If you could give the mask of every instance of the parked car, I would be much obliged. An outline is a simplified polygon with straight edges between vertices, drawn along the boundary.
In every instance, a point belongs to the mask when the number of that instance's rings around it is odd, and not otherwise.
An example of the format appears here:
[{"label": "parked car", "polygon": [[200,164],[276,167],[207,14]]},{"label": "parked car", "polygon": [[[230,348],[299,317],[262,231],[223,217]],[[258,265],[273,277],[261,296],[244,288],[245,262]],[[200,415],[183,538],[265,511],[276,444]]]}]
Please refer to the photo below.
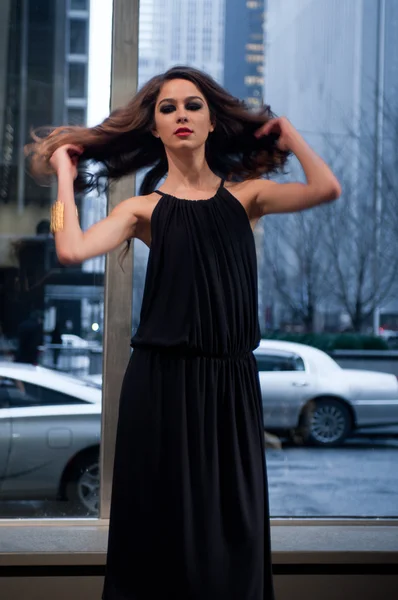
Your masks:
[{"label": "parked car", "polygon": [[70,376],[42,367],[12,362],[0,362],[0,500],[62,499],[71,501],[77,514],[95,514],[98,508],[99,472],[98,462],[101,424],[101,391],[98,387]]},{"label": "parked car", "polygon": [[386,341],[390,349],[396,349],[398,346],[398,331],[384,328],[385,327],[380,327],[379,330],[379,335],[382,339]]},{"label": "parked car", "polygon": [[[0,500],[61,499],[73,502],[76,513],[83,515],[96,514],[98,508],[99,474],[98,462],[101,425],[101,391],[102,379],[100,375],[90,376],[83,380],[42,367],[3,361],[0,365]],[[261,385],[264,426],[268,431],[288,433],[297,441],[326,447],[340,445],[356,428],[398,424],[398,381],[394,375],[363,370],[344,370],[326,353],[306,345],[286,342],[263,340],[255,351]]]},{"label": "parked car", "polygon": [[[325,352],[304,344],[272,340],[262,340],[254,353],[257,360],[261,388],[264,428],[268,431],[289,436],[298,443],[306,443],[325,447],[339,445],[357,429],[398,424],[398,381],[395,375],[375,371],[343,369]],[[102,384],[102,374],[86,376],[86,380],[100,389]]]},{"label": "parked car", "polygon": [[255,350],[261,386],[264,427],[269,431],[289,433],[295,441],[326,447],[340,445],[355,429],[362,428],[398,424],[398,381],[396,375],[372,371],[343,369],[325,352],[303,344],[273,340],[262,340],[259,347]]}]

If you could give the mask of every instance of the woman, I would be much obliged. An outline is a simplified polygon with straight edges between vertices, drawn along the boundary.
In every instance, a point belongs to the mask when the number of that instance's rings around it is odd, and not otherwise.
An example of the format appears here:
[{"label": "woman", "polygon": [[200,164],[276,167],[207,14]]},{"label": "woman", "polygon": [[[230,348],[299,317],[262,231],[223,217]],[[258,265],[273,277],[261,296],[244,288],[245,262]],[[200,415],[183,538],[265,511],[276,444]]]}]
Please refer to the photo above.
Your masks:
[{"label": "woman", "polygon": [[[253,228],[265,214],[302,210],[339,197],[340,185],[332,173],[285,118],[273,118],[267,107],[254,114],[206,75],[192,68],[176,67],[146,84],[127,107],[117,110],[97,128],[60,128],[30,147],[35,175],[48,174],[48,162],[58,178],[58,202],[52,216],[58,257],[63,263],[78,262],[111,251],[132,238],[141,239],[150,249],[140,324],[131,344],[134,349],[122,385],[115,463],[104,600],[151,600],[158,598],[178,600],[272,600],[273,594],[261,399],[257,369],[252,352],[260,338],[257,316],[257,272]],[[104,176],[115,178],[149,166],[140,195],[121,202],[110,215],[83,233],[80,229],[74,201],[74,189],[88,189]],[[259,177],[282,169],[290,151],[300,160],[308,183],[277,184]],[[76,166],[83,160],[94,160],[103,165],[92,181],[83,178]],[[166,178],[158,191],[155,186],[165,174]]]}]

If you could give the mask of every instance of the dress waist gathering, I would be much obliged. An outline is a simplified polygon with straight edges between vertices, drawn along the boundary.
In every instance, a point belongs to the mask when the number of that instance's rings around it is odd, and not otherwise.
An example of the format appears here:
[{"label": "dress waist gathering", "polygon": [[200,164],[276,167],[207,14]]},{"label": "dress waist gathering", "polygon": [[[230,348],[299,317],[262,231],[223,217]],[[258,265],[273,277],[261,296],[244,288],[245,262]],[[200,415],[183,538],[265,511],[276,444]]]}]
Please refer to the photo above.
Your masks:
[{"label": "dress waist gathering", "polygon": [[220,352],[210,351],[197,347],[177,346],[164,346],[156,344],[137,342],[132,338],[130,345],[134,350],[142,350],[149,351],[172,358],[188,359],[195,358],[199,358],[219,360],[243,360],[253,357],[253,349]]}]

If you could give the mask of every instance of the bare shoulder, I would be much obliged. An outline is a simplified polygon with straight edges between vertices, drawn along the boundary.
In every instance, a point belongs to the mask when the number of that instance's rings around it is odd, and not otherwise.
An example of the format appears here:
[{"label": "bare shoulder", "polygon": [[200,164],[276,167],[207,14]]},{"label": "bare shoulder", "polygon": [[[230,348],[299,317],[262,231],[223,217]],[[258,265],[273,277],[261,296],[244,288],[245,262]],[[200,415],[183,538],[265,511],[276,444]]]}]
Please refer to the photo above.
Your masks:
[{"label": "bare shoulder", "polygon": [[111,214],[121,217],[132,224],[132,236],[143,241],[149,248],[151,241],[151,220],[154,209],[159,201],[160,197],[157,193],[150,193],[152,194],[135,196],[127,199],[119,203],[113,210]]},{"label": "bare shoulder", "polygon": [[244,207],[249,217],[251,222],[255,225],[259,217],[258,212],[256,209],[256,203],[259,192],[266,184],[274,185],[274,183],[268,180],[258,179],[251,179],[240,182],[226,182],[225,185],[226,189],[238,199]]},{"label": "bare shoulder", "polygon": [[226,188],[241,201],[249,202],[254,201],[258,193],[259,188],[264,180],[256,179],[252,179],[239,182],[226,182],[225,185]]},{"label": "bare shoulder", "polygon": [[110,213],[116,216],[121,215],[125,218],[132,218],[140,222],[150,221],[153,210],[159,200],[159,195],[153,193],[146,195],[140,195],[131,197],[121,202]]}]

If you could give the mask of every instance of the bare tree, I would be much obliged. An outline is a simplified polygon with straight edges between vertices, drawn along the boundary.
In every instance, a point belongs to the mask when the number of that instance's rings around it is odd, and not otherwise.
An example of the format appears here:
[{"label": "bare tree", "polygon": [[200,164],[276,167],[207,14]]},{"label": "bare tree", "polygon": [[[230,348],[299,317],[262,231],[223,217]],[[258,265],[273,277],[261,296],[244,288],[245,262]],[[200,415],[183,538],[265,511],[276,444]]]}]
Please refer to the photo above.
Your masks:
[{"label": "bare tree", "polygon": [[332,294],[349,316],[354,330],[360,332],[375,310],[389,298],[398,273],[398,245],[393,223],[387,210],[378,214],[369,206],[358,206],[356,193],[352,195],[346,189],[343,201],[329,207],[327,237],[329,248],[330,266],[336,282]]},{"label": "bare tree", "polygon": [[[385,116],[385,128],[389,133],[379,165],[379,173],[375,169],[376,141],[372,131],[368,131],[363,127],[359,135],[346,124],[347,132],[340,138],[324,137],[323,145],[329,158],[327,162],[331,164],[342,185],[343,193],[340,200],[330,205],[295,214],[267,218],[265,226],[265,257],[274,286],[283,305],[302,321],[307,332],[313,330],[315,313],[323,310],[326,305],[332,303],[349,316],[354,331],[362,331],[374,312],[393,297],[398,273],[398,120],[391,111]],[[351,149],[356,147],[358,151],[355,164]]]},{"label": "bare tree", "polygon": [[316,312],[322,303],[329,295],[332,283],[328,274],[329,269],[325,256],[327,249],[325,242],[325,230],[327,223],[323,206],[312,210],[289,215],[269,217],[264,223],[265,235],[264,251],[265,255],[265,262],[272,277],[274,287],[284,306],[289,308],[292,314],[302,322],[306,331],[313,331]]},{"label": "bare tree", "polygon": [[398,160],[397,144],[398,140],[398,114],[385,102],[383,106],[383,135],[378,137],[364,118],[359,134],[347,124],[347,137],[355,141],[359,150],[357,162],[357,170],[353,172],[351,160],[337,174],[343,187],[343,196],[342,200],[328,207],[327,243],[329,250],[330,262],[336,283],[333,289],[334,297],[349,316],[354,330],[361,331],[372,315],[386,302],[393,298],[398,274],[398,178],[397,174]]}]

